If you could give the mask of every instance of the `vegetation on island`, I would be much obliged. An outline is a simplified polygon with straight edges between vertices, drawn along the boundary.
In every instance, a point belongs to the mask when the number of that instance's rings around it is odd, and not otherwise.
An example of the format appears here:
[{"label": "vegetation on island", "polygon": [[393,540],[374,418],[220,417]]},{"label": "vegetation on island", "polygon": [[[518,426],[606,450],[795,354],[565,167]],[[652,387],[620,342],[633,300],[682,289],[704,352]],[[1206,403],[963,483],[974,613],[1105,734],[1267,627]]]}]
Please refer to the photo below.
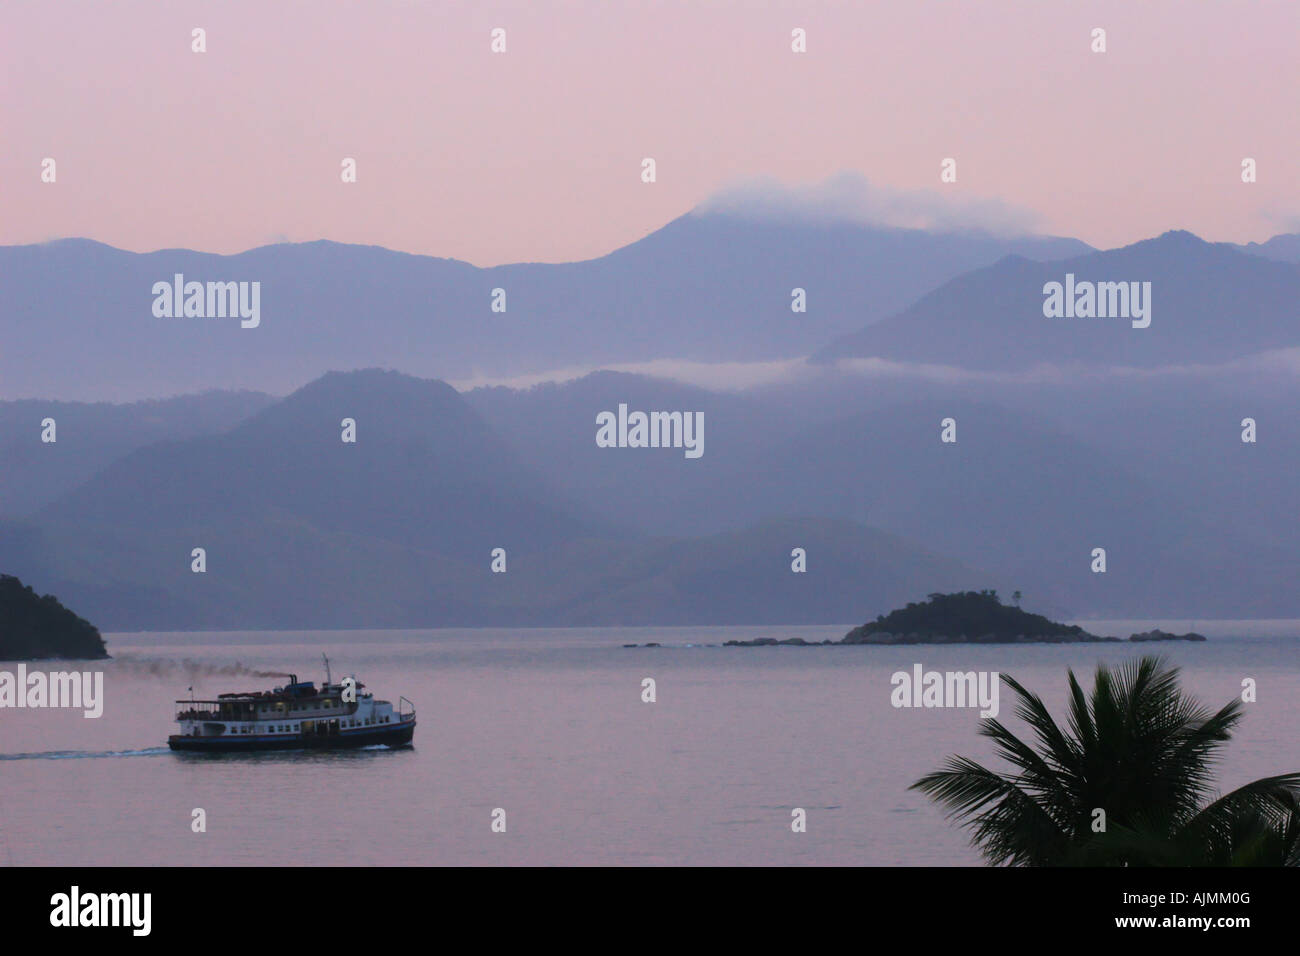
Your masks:
[{"label": "vegetation on island", "polygon": [[86,659],[101,659],[109,656],[99,630],[63,605],[52,595],[41,596],[14,576],[0,574],[0,660],[31,660],[51,658]]},{"label": "vegetation on island", "polygon": [[990,864],[1034,866],[1300,866],[1300,773],[1292,772],[1257,780],[1215,797],[1212,772],[1221,751],[1242,716],[1242,701],[1234,700],[1212,714],[1180,689],[1178,671],[1154,657],[1141,657],[1114,668],[1098,666],[1091,693],[1087,695],[1069,670],[1068,722],[1059,725],[1040,698],[1005,674],[1001,680],[1016,694],[1016,715],[1033,731],[1033,741],[1022,740],[997,719],[984,718],[979,734],[990,739],[1011,770],[1002,773],[965,757],[954,756],[911,786],[939,803],[972,834],[972,841]]},{"label": "vegetation on island", "polygon": [[[1055,622],[1041,615],[1028,613],[1019,608],[1020,591],[1013,593],[1018,606],[1002,605],[995,589],[952,593],[931,593],[926,602],[914,602],[853,629],[841,640],[810,641],[796,637],[780,639],[770,637],[725,641],[724,646],[756,647],[782,645],[807,646],[879,645],[933,643],[1022,643],[1119,642],[1121,638],[1096,636],[1078,626]],[[1156,629],[1128,637],[1131,642],[1164,641],[1205,641],[1205,636],[1192,632],[1180,635]]]},{"label": "vegetation on island", "polygon": [[847,644],[865,643],[967,642],[988,643],[1030,641],[1105,641],[1078,626],[1061,624],[1041,615],[1025,612],[1017,606],[1003,605],[994,589],[946,594],[930,593],[926,602],[913,602],[852,630],[842,641]]}]

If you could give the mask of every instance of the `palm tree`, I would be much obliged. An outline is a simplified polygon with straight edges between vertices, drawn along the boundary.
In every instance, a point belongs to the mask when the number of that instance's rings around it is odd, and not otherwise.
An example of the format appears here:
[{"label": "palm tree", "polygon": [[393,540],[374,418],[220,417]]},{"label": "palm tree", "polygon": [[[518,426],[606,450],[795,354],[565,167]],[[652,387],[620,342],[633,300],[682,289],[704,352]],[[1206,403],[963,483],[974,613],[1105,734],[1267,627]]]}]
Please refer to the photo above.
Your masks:
[{"label": "palm tree", "polygon": [[[943,767],[911,785],[942,805],[972,831],[972,842],[993,865],[1118,865],[1151,866],[1300,865],[1300,772],[1260,779],[1212,800],[1212,769],[1219,751],[1242,716],[1240,700],[1211,713],[1179,689],[1178,671],[1157,658],[1143,657],[1112,670],[1099,665],[1091,694],[1086,697],[1072,670],[1068,674],[1070,697],[1068,728],[1061,729],[1038,697],[1004,674],[1002,679],[1017,695],[1016,714],[1034,730],[1037,748],[1019,739],[997,719],[984,719],[979,733],[995,741],[997,754],[1015,769],[1011,774],[999,774],[966,757],[952,756]],[[1104,811],[1104,832],[1096,832],[1100,818],[1096,811]]]}]

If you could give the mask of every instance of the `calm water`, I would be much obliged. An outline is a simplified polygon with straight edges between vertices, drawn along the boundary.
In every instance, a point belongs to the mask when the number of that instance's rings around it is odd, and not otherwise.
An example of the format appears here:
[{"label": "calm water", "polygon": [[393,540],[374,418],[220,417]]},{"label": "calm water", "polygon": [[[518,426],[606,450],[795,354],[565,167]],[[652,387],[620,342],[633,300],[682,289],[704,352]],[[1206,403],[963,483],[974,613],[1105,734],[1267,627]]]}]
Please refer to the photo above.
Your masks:
[{"label": "calm water", "polygon": [[[919,662],[927,669],[1009,671],[1060,712],[1066,671],[1135,655],[1131,646],[728,648],[700,645],[753,636],[839,638],[848,627],[809,627],[109,635],[104,717],[91,721],[72,711],[0,710],[0,863],[21,865],[530,864],[978,864],[962,833],[908,785],[951,752],[987,758],[974,710],[891,708],[890,674]],[[321,680],[320,651],[329,653],[336,678],[353,672],[383,699],[412,698],[420,717],[413,750],[213,757],[181,756],[165,750],[174,699],[187,696],[270,687],[277,679],[218,673],[236,664]],[[1260,690],[1221,766],[1221,786],[1300,767],[1300,625],[1295,622],[1182,622],[1212,637],[1206,644],[1153,645],[1182,666],[1188,687],[1216,707],[1239,694],[1243,676],[1256,678]],[[1150,622],[1090,623],[1101,634],[1146,630]],[[491,833],[489,816],[497,806],[507,811],[507,833]],[[808,810],[807,833],[790,832],[793,807]],[[641,680],[656,679],[658,702],[641,703]],[[207,811],[207,833],[191,833],[191,810]],[[658,649],[624,649],[622,643],[666,644]],[[1003,694],[1001,717],[1011,719],[1009,698]]]}]

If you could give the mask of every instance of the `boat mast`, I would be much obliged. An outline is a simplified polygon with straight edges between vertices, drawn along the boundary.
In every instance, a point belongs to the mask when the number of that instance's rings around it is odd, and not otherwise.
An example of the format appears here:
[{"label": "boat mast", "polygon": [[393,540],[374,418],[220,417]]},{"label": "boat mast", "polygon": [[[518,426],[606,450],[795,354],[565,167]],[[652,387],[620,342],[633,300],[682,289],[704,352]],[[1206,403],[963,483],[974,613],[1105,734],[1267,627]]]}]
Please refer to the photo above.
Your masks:
[{"label": "boat mast", "polygon": [[328,658],[323,652],[322,655],[326,671],[326,686],[328,687],[332,683]]}]

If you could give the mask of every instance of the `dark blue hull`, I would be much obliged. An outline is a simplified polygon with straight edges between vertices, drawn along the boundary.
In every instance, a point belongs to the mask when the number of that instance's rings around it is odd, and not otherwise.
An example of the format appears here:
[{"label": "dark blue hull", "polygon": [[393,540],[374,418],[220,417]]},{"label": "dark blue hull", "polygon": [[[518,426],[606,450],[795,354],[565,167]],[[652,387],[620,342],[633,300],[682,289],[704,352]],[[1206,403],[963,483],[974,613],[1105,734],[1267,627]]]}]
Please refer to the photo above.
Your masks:
[{"label": "dark blue hull", "polygon": [[214,753],[302,750],[327,750],[350,749],[379,745],[402,747],[412,745],[415,723],[414,719],[390,726],[365,728],[361,730],[331,734],[305,734],[190,736],[173,735],[168,738],[168,746],[175,751]]}]

